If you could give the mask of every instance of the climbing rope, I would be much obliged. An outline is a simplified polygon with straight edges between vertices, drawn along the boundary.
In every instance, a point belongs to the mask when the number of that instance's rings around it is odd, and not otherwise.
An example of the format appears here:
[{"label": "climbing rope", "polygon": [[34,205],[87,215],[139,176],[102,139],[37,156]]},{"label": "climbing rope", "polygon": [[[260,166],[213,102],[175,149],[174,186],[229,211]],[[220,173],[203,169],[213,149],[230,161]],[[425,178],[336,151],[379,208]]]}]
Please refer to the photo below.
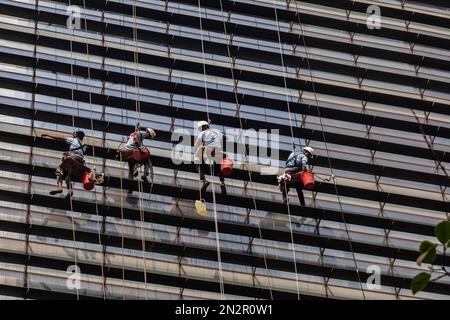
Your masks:
[{"label": "climbing rope", "polygon": [[[224,288],[223,273],[221,257],[220,244],[219,234],[218,229],[218,224],[217,209],[215,191],[214,174],[213,161],[210,161],[211,180],[213,201],[214,218],[215,226],[216,244],[218,264],[219,277],[220,291],[221,300],[225,299],[224,298]],[[204,45],[203,30],[201,9],[201,5],[200,0],[198,0],[199,28],[200,26],[201,43],[202,55],[203,75],[205,96],[207,119],[208,123],[210,119],[209,112],[209,105],[207,84],[206,75],[206,71],[205,56]],[[203,162],[203,149],[202,152],[202,157],[201,161]],[[200,192],[200,199],[201,197],[201,190]]]},{"label": "climbing rope", "polygon": [[[228,39],[226,39],[228,32],[225,20],[222,19],[223,23],[224,33],[227,49],[227,53],[229,60],[230,66],[230,70],[234,89],[233,89],[236,107],[236,115],[239,120],[241,137],[242,137],[243,127],[243,122],[240,115],[240,106],[238,97],[237,93],[237,89],[238,84],[235,78],[234,71],[233,61],[231,53],[230,46]],[[267,246],[263,246],[263,258],[267,277],[269,286],[269,291],[271,299],[273,301],[273,296],[271,280],[267,263],[267,258],[268,250]],[[245,152],[244,165],[248,174],[249,180],[251,185],[253,185],[252,176],[252,170],[247,165],[248,158]],[[251,195],[255,210],[258,210],[255,195],[253,194]],[[262,234],[260,224],[260,220],[257,224],[260,238],[262,240]],[[220,0],[220,4],[221,12],[224,13],[223,5],[222,0]],[[230,42],[232,40],[230,35]]]},{"label": "climbing rope", "polygon": [[[84,19],[85,34],[86,44],[86,52],[88,65],[87,69],[89,92],[89,98],[90,116],[91,136],[94,137],[93,109],[92,106],[92,90],[91,81],[90,58],[88,36],[87,19]],[[95,201],[95,205],[97,220],[97,225],[99,246],[102,247],[101,238],[101,228],[99,218],[100,217],[98,209],[98,205],[96,188],[94,186],[93,194]],[[106,281],[104,273],[104,266],[105,256],[104,258],[105,253],[102,251],[101,271],[102,275],[102,287],[103,299],[106,300]],[[95,159],[95,143],[92,143],[93,156]],[[86,5],[85,0],[83,0],[83,8],[86,13]],[[96,174],[96,169],[94,163],[94,174]]]},{"label": "climbing rope", "polygon": [[352,242],[345,217],[342,204],[339,193],[335,176],[333,168],[331,162],[330,154],[326,137],[324,129],[323,121],[320,112],[320,108],[319,104],[313,76],[307,47],[303,28],[303,24],[301,20],[297,2],[295,2],[296,13],[301,33],[301,37],[305,51],[306,60],[315,100],[316,106],[321,128],[322,136],[325,146],[327,157],[328,162],[333,183],[339,206],[347,237],[353,260],[355,266],[355,270],[357,275],[359,284],[362,294],[364,301],[366,298],[359,271],[355,254],[353,248]]},{"label": "climbing rope", "polygon": [[[277,10],[275,0],[273,0],[274,13],[277,29],[277,33],[279,48],[281,63],[286,100],[288,114],[289,116],[289,123],[291,135],[292,147],[292,151],[294,152],[296,147],[292,122],[290,103],[290,100],[287,87],[286,73],[284,59],[284,55],[283,48],[281,42],[280,28],[279,23]],[[291,210],[290,209],[289,196],[286,191],[286,197],[287,201],[286,203],[288,214],[289,227],[292,246],[292,251],[294,262],[294,267],[296,275],[296,279],[297,295],[299,301],[300,299],[300,292],[298,274],[296,258],[296,250],[295,250],[293,233],[292,224]],[[287,190],[287,184],[285,179],[284,184],[285,190]]]},{"label": "climbing rope", "polygon": [[[78,254],[76,246],[76,240],[75,223],[73,215],[74,215],[72,196],[71,192],[69,190],[69,197],[71,216],[70,214],[72,225],[73,248],[74,254],[74,260],[76,272],[78,272],[78,265],[77,256]],[[74,70],[73,66],[74,62],[73,51],[73,43],[75,35],[75,30],[76,29],[72,28],[72,32],[70,42],[71,71],[71,99],[72,105],[75,101],[74,96],[74,86],[78,87],[78,83],[74,83]],[[74,130],[75,124],[74,114],[72,111],[72,130]],[[79,290],[78,286],[75,286],[77,300],[79,300]],[[70,179],[71,172],[69,172],[69,179],[72,192],[73,190],[72,183]],[[77,115],[79,116],[78,102],[75,102],[77,110]],[[69,0],[69,6],[71,6],[71,0]],[[56,36],[56,26],[55,28],[55,38]],[[56,6],[55,9],[56,12]]]},{"label": "climbing rope", "polygon": [[[135,77],[135,89],[137,90],[136,105],[136,122],[140,125],[141,118],[140,101],[140,87],[139,64],[138,42],[137,31],[137,15],[136,11],[137,7],[137,1],[135,0],[133,3],[132,11],[134,23],[133,28],[134,49]],[[138,181],[139,207],[141,227],[142,257],[144,268],[145,297],[148,301],[148,293],[147,270],[147,260],[145,256],[146,250],[146,242],[144,236],[145,210],[144,212],[143,190],[144,190],[142,181]]]}]

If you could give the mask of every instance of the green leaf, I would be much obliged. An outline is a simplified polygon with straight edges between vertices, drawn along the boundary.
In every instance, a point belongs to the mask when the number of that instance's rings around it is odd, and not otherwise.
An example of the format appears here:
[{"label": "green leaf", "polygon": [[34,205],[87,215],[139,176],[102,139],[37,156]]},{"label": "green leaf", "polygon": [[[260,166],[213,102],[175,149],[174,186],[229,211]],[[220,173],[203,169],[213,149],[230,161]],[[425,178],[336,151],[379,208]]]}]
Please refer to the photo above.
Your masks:
[{"label": "green leaf", "polygon": [[445,244],[450,241],[450,221],[446,221],[446,220],[438,224],[435,228],[435,234],[438,240],[443,244]]},{"label": "green leaf", "polygon": [[437,244],[433,244],[432,242],[428,241],[422,241],[419,248],[420,255],[417,260],[416,263],[420,266],[423,262],[431,264],[433,264],[436,259],[436,250]]},{"label": "green leaf", "polygon": [[425,272],[421,272],[423,273],[420,273],[413,278],[411,282],[411,288],[412,292],[414,295],[420,291],[424,290],[426,287],[431,278],[431,275]]}]

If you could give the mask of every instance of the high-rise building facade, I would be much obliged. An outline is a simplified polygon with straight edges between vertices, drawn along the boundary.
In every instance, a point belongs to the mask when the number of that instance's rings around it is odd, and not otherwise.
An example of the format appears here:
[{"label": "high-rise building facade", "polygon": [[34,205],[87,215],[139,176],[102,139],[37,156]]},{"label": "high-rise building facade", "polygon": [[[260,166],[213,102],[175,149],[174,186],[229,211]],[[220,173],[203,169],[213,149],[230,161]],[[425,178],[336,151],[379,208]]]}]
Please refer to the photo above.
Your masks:
[{"label": "high-rise building facade", "polygon": [[[444,277],[413,296],[409,280],[428,266],[415,264],[421,240],[434,240],[434,225],[447,218],[450,210],[447,170],[450,159],[450,2],[435,0],[331,0],[282,1],[268,0],[0,0],[0,298],[190,299],[450,299],[450,279]],[[196,136],[195,122],[209,119],[213,127],[225,133],[236,149],[226,152],[236,162],[232,175],[226,178],[227,194],[221,194],[218,177],[206,176],[212,183],[205,196],[207,216],[197,215],[194,202],[199,199],[199,175],[190,160],[179,162],[182,152],[188,156]],[[105,174],[105,181],[89,192],[76,180],[73,196],[48,194],[55,184],[55,172],[66,144],[41,136],[46,134],[68,136],[79,130],[86,132],[87,166]],[[275,172],[268,170],[267,159],[280,169],[291,151],[309,145],[316,151],[310,165],[316,176],[316,188],[304,191],[307,206],[301,206],[293,189],[288,204],[283,203]],[[154,172],[153,184],[128,179],[127,162],[116,160],[116,151],[138,124],[156,129],[157,137],[149,142]],[[437,263],[450,264],[439,251]]]}]

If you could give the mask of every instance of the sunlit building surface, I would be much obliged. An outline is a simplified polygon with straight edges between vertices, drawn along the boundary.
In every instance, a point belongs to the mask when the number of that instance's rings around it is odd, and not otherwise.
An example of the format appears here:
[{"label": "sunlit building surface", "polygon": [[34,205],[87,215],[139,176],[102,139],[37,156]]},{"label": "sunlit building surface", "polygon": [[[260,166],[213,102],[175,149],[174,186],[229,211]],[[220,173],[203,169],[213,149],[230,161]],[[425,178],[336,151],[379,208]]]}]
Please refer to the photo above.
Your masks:
[{"label": "sunlit building surface", "polygon": [[[210,0],[133,1],[29,0],[0,0],[0,296],[5,299],[84,298],[113,299],[450,299],[450,279],[441,279],[413,297],[409,280],[427,267],[415,265],[420,241],[434,239],[434,226],[450,214],[448,166],[450,159],[450,2],[434,0],[334,1]],[[228,195],[221,195],[217,176],[206,194],[207,216],[198,215],[193,204],[199,197],[198,175],[193,164],[176,164],[172,159],[173,133],[184,130],[194,136],[194,122],[210,118],[215,129],[280,130],[280,168],[293,148],[310,145],[317,151],[311,166],[316,175],[316,188],[305,192],[306,207],[300,207],[295,191],[290,193],[290,205],[283,204],[274,174],[260,174],[262,165],[247,156],[247,164],[236,163],[233,174],[226,179]],[[47,133],[69,137],[74,130],[84,130],[88,148],[87,165],[105,174],[105,182],[88,192],[76,181],[74,197],[48,195],[55,184],[54,173],[66,145],[40,136]],[[149,142],[155,174],[153,186],[133,181],[133,195],[128,196],[127,164],[115,159],[116,150],[138,123],[157,130],[157,138]],[[445,262],[440,251],[437,262]]]}]

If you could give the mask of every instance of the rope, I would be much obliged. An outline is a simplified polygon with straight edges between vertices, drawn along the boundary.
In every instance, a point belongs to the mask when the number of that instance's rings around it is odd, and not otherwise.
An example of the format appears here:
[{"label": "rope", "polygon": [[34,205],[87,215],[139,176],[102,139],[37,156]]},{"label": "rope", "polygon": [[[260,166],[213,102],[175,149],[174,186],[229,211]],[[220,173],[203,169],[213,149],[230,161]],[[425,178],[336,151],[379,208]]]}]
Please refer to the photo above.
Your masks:
[{"label": "rope", "polygon": [[[213,205],[215,226],[216,244],[218,264],[219,277],[220,291],[221,300],[225,299],[224,298],[224,286],[222,264],[221,259],[220,246],[220,242],[218,228],[218,224],[217,209],[215,192],[214,173],[214,169],[213,167],[214,163],[210,161],[211,180],[213,200]],[[205,54],[204,47],[203,30],[201,12],[201,0],[198,0],[198,8],[201,40],[202,58],[204,83],[207,121],[211,120],[210,119],[209,114],[209,105],[207,85],[206,74]],[[203,148],[202,150],[202,163],[203,161]]]},{"label": "rope", "polygon": [[[69,191],[69,197],[71,216],[70,214],[72,225],[73,246],[74,254],[74,261],[76,269],[75,273],[78,272],[77,254],[77,250],[75,242],[76,242],[75,224],[73,214],[74,214],[73,210],[73,206],[72,195]],[[74,60],[73,55],[73,48],[74,32],[73,28],[72,31],[70,42],[71,69],[71,100],[74,104],[74,81],[73,60]],[[75,286],[77,300],[79,300],[79,290],[78,286]],[[75,125],[74,115],[72,112],[72,130],[74,129]],[[71,172],[69,172],[69,180],[71,187],[72,191],[72,183],[70,177]],[[77,115],[79,115],[78,103],[76,103]],[[69,6],[71,6],[71,0],[69,0]],[[75,85],[78,90],[78,84],[76,83]],[[55,8],[55,14],[56,12],[56,6]],[[55,32],[56,35],[56,29]]]},{"label": "rope", "polygon": [[[89,45],[87,40],[88,38],[87,19],[84,19],[85,32],[86,46],[86,50],[88,66],[88,73],[89,95],[90,116],[91,134],[94,138],[94,131],[92,102],[91,81],[90,64],[90,60]],[[98,218],[100,217],[98,210],[97,194],[95,186],[93,194],[95,198],[95,205],[97,220],[97,225],[99,246],[102,246],[101,239],[100,222]],[[102,285],[103,299],[106,300],[106,281],[104,273],[104,252],[102,252],[103,258],[102,256],[101,270],[103,282]],[[93,154],[94,159],[95,157],[95,145],[93,142],[92,146]],[[86,10],[86,5],[85,0],[83,0],[83,6],[85,12]],[[94,166],[94,173],[96,173],[95,164]]]},{"label": "rope", "polygon": [[[424,141],[426,142],[428,147],[432,153],[435,162],[435,166],[439,167],[447,178],[448,180],[449,176],[448,173],[445,167],[442,163],[442,162],[437,155],[435,151],[432,143],[428,141],[427,136],[424,129],[419,117],[417,115],[414,109],[410,107],[410,109],[419,125]],[[444,201],[448,201],[446,196],[445,191],[447,187],[445,186],[440,185],[441,193],[442,193],[442,197]],[[450,217],[450,216],[448,212],[446,211],[445,213],[447,221]],[[439,173],[438,169],[436,173]]]},{"label": "rope", "polygon": [[[136,5],[137,1],[135,0],[133,3],[132,12],[134,21],[133,32],[133,36],[135,48],[134,52],[135,72],[135,88],[137,89],[136,110],[136,120],[137,124],[136,128],[140,127],[141,116],[140,109],[140,78],[138,74],[139,70],[139,55],[138,51],[137,28],[137,22]],[[142,181],[138,181],[139,207],[141,226],[142,257],[144,268],[145,297],[145,299],[148,300],[148,294],[147,271],[147,264],[145,255],[146,249],[146,242],[144,237],[144,233],[145,213],[143,206],[143,188]]]},{"label": "rope", "polygon": [[[125,300],[125,275],[124,254],[124,228],[123,197],[123,173],[124,171],[122,167],[120,171],[121,172],[120,177],[120,202],[121,224],[121,239],[122,267],[122,299]],[[121,167],[123,162],[122,156],[123,155],[119,151],[120,162]],[[122,95],[122,90],[121,92],[121,97]],[[122,115],[122,120],[123,118],[123,113]]]},{"label": "rope", "polygon": [[359,271],[353,247],[345,217],[339,193],[335,176],[333,168],[331,162],[330,155],[323,124],[322,118],[320,113],[320,109],[317,94],[315,88],[315,84],[312,73],[309,56],[303,29],[303,24],[301,20],[297,2],[295,2],[296,12],[301,33],[301,37],[305,51],[306,59],[308,67],[309,74],[311,82],[320,123],[322,135],[324,142],[326,150],[327,158],[334,186],[335,191],[337,198],[343,222],[344,222],[345,230],[349,244],[349,247],[351,251],[355,268],[363,298],[365,301],[366,298]]},{"label": "rope", "polygon": [[[278,17],[275,0],[273,2],[275,18],[277,27],[277,32],[279,48],[281,61],[281,65],[283,74],[283,80],[285,92],[287,107],[289,118],[289,122],[291,134],[292,146],[292,150],[295,151],[295,142],[291,114],[290,104],[287,86],[285,66],[284,59],[283,55],[284,55],[282,46],[281,42],[280,29]],[[288,212],[288,217],[290,233],[291,240],[292,246],[292,251],[294,262],[294,266],[296,277],[297,297],[300,301],[300,292],[298,274],[296,258],[296,252],[294,244],[294,239],[293,235],[292,222],[289,199],[287,192],[286,191],[286,196],[287,202],[286,204]],[[286,181],[284,181],[285,187],[286,189]]]},{"label": "rope", "polygon": [[[230,47],[227,38],[226,40],[227,52],[230,64],[230,70],[234,87],[234,94],[236,106],[236,115],[239,119],[241,134],[243,131],[243,124],[242,120],[240,116],[240,107],[239,100],[237,94],[237,82],[235,79],[233,62],[232,60]],[[267,263],[267,257],[266,257],[268,250],[267,246],[263,246],[264,250],[263,251],[263,256],[265,268],[269,285],[269,291],[272,301],[273,299],[272,286]],[[247,162],[247,154],[245,154],[246,159],[244,159],[244,165],[248,174],[250,184],[253,184],[252,177],[252,172],[250,168],[246,166]],[[259,210],[257,208],[256,199],[254,195],[252,195],[252,198],[255,210]],[[224,33],[225,37],[228,33],[225,21],[223,20]],[[258,226],[259,236],[262,240],[262,234],[260,224],[258,220]],[[220,4],[221,12],[224,13],[222,0],[220,0]],[[231,36],[229,41],[232,41]]]}]

